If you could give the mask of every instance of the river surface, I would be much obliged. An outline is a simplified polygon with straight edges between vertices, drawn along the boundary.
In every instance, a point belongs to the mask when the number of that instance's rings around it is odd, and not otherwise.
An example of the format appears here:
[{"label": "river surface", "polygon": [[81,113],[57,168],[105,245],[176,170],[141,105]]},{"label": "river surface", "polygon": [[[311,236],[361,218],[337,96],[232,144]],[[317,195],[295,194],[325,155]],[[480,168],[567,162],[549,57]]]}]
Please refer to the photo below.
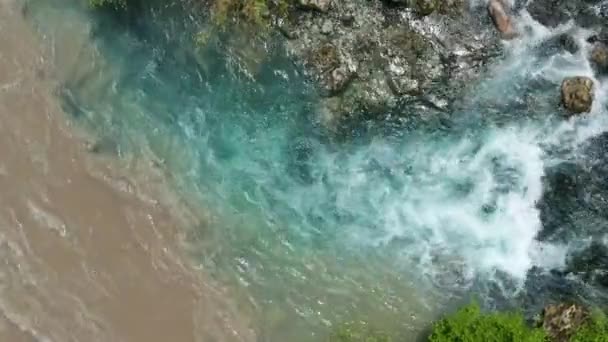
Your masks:
[{"label": "river surface", "polygon": [[[546,189],[546,172],[566,162],[583,164],[589,160],[583,151],[588,141],[607,129],[603,80],[596,79],[597,92],[592,114],[566,120],[559,108],[559,85],[565,76],[595,76],[586,59],[585,31],[578,30],[577,38],[584,47],[577,53],[546,53],[543,44],[573,25],[547,30],[523,14],[517,19],[524,35],[505,45],[504,55],[471,90],[465,104],[442,120],[367,122],[339,140],[318,121],[315,93],[278,42],[268,41],[270,53],[259,65],[233,54],[221,40],[191,49],[199,23],[167,4],[129,19],[90,10],[71,0],[32,0],[26,3],[3,0],[1,30],[1,137],[0,184],[2,188],[3,259],[9,263],[4,279],[2,313],[26,335],[39,340],[169,340],[196,340],[321,341],[336,324],[360,319],[412,341],[436,317],[475,297],[487,308],[535,307],[534,297],[552,298],[561,284],[576,282],[584,300],[605,299],[603,289],[564,277],[551,276],[566,266],[569,254],[587,244],[589,235],[572,233],[567,239],[539,238],[544,224],[539,206]],[[29,287],[41,298],[20,303]],[[415,108],[403,107],[404,116],[416,117]],[[35,287],[21,285],[33,276]],[[245,39],[230,44],[255,45]],[[25,44],[14,42],[24,32]],[[40,249],[49,254],[27,254]]]}]

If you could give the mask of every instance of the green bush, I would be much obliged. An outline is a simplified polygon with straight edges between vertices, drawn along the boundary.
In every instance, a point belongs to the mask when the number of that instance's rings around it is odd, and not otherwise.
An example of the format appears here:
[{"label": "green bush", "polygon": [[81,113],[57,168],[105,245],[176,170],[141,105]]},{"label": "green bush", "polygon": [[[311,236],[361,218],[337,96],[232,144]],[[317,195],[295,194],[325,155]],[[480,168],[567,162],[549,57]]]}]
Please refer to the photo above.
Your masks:
[{"label": "green bush", "polygon": [[575,334],[571,337],[570,342],[608,342],[608,320],[605,315],[601,312],[594,312],[592,315],[590,320],[580,328],[579,328]]},{"label": "green bush", "polygon": [[127,0],[88,0],[89,5],[94,8],[110,7],[121,8],[126,8],[127,4]]},{"label": "green bush", "polygon": [[442,319],[434,324],[432,332],[429,338],[429,342],[546,342],[546,336],[543,330],[539,328],[531,328],[526,325],[522,314],[516,313],[496,313],[482,314],[478,305],[474,303],[461,309],[454,314]]}]

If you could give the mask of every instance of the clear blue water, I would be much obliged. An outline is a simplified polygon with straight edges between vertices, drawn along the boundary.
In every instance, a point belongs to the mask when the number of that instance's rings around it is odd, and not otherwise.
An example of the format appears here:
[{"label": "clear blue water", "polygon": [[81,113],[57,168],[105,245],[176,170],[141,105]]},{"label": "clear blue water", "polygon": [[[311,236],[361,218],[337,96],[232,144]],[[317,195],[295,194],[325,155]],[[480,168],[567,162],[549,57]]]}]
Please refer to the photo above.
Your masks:
[{"label": "clear blue water", "polygon": [[[442,311],[476,295],[491,303],[496,290],[513,305],[531,266],[549,269],[563,265],[566,246],[535,241],[542,224],[536,204],[542,195],[544,168],[576,155],[577,146],[588,137],[604,130],[603,111],[591,118],[567,123],[558,116],[552,90],[563,76],[577,72],[589,73],[587,66],[577,71],[582,57],[554,58],[534,57],[534,38],[500,62],[470,94],[467,108],[438,120],[422,120],[414,108],[403,108],[403,116],[413,119],[362,123],[338,138],[319,124],[316,94],[276,41],[270,40],[270,55],[256,66],[253,80],[240,71],[226,41],[214,41],[194,54],[188,49],[198,25],[169,10],[144,14],[125,25],[99,13],[92,14],[59,0],[39,3],[33,13],[42,32],[67,21],[88,37],[85,48],[97,51],[94,72],[74,72],[62,87],[67,110],[75,121],[119,145],[120,155],[150,155],[161,161],[176,188],[210,219],[192,232],[193,256],[213,278],[230,287],[243,310],[252,314],[262,341],[317,340],[334,324],[359,318],[412,337]],[[538,113],[521,107],[523,88],[538,103]],[[535,88],[534,83],[548,85],[548,89]]]}]

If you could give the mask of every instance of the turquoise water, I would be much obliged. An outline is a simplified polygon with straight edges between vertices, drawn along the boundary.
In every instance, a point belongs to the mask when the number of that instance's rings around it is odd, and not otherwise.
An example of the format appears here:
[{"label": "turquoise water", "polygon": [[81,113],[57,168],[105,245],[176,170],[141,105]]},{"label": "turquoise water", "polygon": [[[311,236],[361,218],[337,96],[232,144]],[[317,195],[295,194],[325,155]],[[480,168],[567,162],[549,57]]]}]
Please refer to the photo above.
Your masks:
[{"label": "turquoise water", "polygon": [[[191,234],[193,257],[217,280],[231,288],[243,311],[252,314],[261,341],[313,341],[322,337],[335,324],[356,319],[368,320],[379,326],[411,336],[425,328],[436,315],[477,295],[492,306],[496,297],[511,299],[502,305],[515,305],[529,269],[535,266],[548,269],[563,265],[567,247],[534,240],[541,227],[537,203],[542,196],[544,168],[574,156],[578,145],[587,138],[604,130],[603,114],[575,122],[565,122],[558,115],[552,90],[563,76],[575,72],[589,73],[589,68],[576,69],[582,58],[534,58],[534,41],[550,33],[540,32],[489,71],[468,97],[465,108],[436,120],[425,120],[415,108],[403,108],[403,119],[361,123],[338,137],[319,124],[316,95],[277,40],[272,38],[265,48],[271,52],[258,63],[259,41],[217,39],[193,53],[191,40],[201,23],[187,20],[180,11],[170,7],[117,21],[105,13],[90,13],[64,1],[32,2],[32,16],[43,33],[62,32],[86,37],[78,60],[61,87],[66,110],[77,122],[118,147],[117,157],[145,155],[160,161],[176,188],[210,219]],[[523,89],[535,100],[537,113],[521,105]],[[250,52],[253,56],[231,54],[235,44]],[[67,24],[67,31],[53,29]]]}]

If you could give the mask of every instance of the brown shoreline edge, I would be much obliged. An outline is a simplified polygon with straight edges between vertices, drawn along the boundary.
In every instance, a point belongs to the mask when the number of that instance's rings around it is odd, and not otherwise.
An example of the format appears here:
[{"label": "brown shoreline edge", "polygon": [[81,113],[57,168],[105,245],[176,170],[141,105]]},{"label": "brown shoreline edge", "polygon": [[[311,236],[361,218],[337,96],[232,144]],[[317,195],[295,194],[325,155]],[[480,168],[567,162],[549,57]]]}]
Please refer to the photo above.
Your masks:
[{"label": "brown shoreline edge", "polygon": [[53,92],[54,86],[42,42],[23,18],[17,0],[0,0],[0,341],[251,341],[255,339],[246,318],[238,315],[225,290],[214,284],[190,264],[180,241],[184,233],[178,228],[196,222],[196,217],[176,201],[164,183],[162,174],[140,161],[122,163],[109,157],[94,156],[86,151],[84,133],[69,125]]}]

